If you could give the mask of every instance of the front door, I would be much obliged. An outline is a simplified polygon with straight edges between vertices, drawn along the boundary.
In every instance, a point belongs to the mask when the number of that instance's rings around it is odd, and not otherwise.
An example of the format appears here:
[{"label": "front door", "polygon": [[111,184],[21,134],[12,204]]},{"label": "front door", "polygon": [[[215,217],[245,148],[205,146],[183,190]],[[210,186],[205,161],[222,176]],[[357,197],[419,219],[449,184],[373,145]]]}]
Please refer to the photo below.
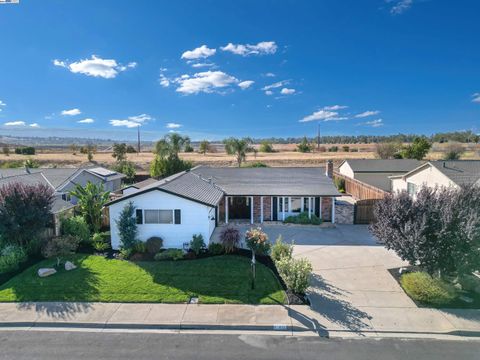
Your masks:
[{"label": "front door", "polygon": [[251,213],[251,202],[247,200],[249,198],[245,197],[232,197],[229,204],[229,219],[250,219]]}]

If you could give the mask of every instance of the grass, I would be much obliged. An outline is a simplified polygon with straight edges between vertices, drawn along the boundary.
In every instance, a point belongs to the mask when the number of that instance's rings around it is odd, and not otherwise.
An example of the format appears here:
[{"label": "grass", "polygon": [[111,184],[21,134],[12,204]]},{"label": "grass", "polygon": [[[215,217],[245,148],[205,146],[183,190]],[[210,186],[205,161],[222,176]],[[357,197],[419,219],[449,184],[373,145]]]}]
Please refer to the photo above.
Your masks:
[{"label": "grass", "polygon": [[400,281],[401,285],[405,291],[412,299],[420,302],[421,303],[436,306],[447,305],[453,302],[457,296],[454,287],[439,279],[433,278],[428,274],[424,272],[413,272],[402,275]]},{"label": "grass", "polygon": [[37,301],[135,302],[186,303],[192,295],[198,296],[201,303],[275,304],[285,302],[285,294],[277,278],[267,267],[257,263],[257,280],[255,290],[251,290],[250,277],[250,259],[238,256],[219,256],[194,260],[146,262],[132,262],[105,258],[98,256],[78,254],[70,257],[79,268],[69,272],[62,270],[52,276],[45,278],[38,277],[36,273],[39,268],[52,266],[52,260],[45,260],[33,266],[11,279],[0,287],[0,302]]}]

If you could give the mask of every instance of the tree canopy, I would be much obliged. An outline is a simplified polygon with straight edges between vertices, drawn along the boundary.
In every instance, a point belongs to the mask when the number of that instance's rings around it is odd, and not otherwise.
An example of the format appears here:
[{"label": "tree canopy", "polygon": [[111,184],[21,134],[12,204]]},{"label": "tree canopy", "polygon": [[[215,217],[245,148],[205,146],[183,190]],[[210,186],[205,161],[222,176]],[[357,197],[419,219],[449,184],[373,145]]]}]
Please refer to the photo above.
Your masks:
[{"label": "tree canopy", "polygon": [[238,139],[240,138],[235,138],[231,137],[223,141],[224,143],[227,154],[235,156],[238,165],[240,168],[242,163],[246,160],[247,153],[253,151],[252,145],[252,140],[248,138]]}]

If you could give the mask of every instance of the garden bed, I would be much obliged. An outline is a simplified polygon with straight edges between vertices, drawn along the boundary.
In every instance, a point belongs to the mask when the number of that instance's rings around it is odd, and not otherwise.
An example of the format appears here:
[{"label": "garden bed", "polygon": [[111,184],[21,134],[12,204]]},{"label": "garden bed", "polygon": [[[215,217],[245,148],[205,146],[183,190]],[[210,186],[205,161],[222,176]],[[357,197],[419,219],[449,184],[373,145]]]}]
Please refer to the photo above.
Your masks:
[{"label": "garden bed", "polygon": [[257,268],[256,287],[252,291],[251,284],[250,260],[243,256],[223,255],[191,260],[149,262],[145,261],[135,262],[105,258],[101,256],[78,254],[69,258],[79,267],[71,271],[60,270],[58,273],[46,278],[39,278],[36,271],[42,267],[50,267],[53,260],[45,260],[27,269],[0,286],[0,302],[33,301],[143,302],[174,303],[187,303],[191,297],[198,297],[200,303],[278,304],[285,304],[287,300],[285,292],[278,278],[270,269],[259,261]]},{"label": "garden bed", "polygon": [[[399,285],[418,307],[436,308],[455,309],[480,309],[480,294],[472,292],[455,289],[456,297],[451,301],[445,303],[439,304],[428,303],[416,300],[406,291],[402,285],[401,280],[402,274],[398,273],[401,268],[395,268],[391,269],[388,269],[389,272]],[[401,267],[406,268],[408,272],[423,271],[419,268],[414,266]],[[461,296],[466,296],[474,301],[470,303],[464,301],[460,299]]]}]

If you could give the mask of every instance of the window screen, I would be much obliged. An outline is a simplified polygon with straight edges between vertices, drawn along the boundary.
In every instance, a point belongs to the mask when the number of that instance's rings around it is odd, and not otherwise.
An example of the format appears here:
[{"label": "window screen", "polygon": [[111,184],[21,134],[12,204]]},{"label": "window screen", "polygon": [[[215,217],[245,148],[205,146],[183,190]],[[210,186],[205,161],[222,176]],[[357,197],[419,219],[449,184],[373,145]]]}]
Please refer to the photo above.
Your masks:
[{"label": "window screen", "polygon": [[172,224],[173,222],[173,210],[146,210],[144,211],[145,219],[145,224]]},{"label": "window screen", "polygon": [[301,212],[301,198],[297,197],[292,197],[291,200],[291,212],[297,213]]}]

